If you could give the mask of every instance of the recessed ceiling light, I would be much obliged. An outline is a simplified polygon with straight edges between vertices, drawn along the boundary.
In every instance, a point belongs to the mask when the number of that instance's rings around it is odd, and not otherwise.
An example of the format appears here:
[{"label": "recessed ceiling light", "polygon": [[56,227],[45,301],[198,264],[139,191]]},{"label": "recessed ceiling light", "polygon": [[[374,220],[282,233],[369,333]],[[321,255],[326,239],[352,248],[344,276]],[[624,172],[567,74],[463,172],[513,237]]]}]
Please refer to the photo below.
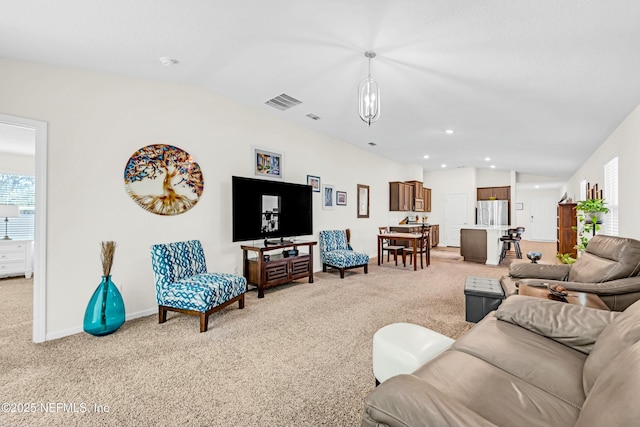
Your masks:
[{"label": "recessed ceiling light", "polygon": [[449,134],[453,134],[454,132],[455,131],[451,129],[447,129],[446,131],[445,129],[445,133]]},{"label": "recessed ceiling light", "polygon": [[494,169],[497,167],[494,165],[490,165],[490,168]]},{"label": "recessed ceiling light", "polygon": [[485,157],[484,160],[487,161],[491,161],[491,158],[489,157]]},{"label": "recessed ceiling light", "polygon": [[429,155],[424,155],[423,157],[424,159],[428,159],[429,157]]},{"label": "recessed ceiling light", "polygon": [[168,57],[160,57],[159,59],[161,64],[164,66],[169,66],[174,65],[178,63],[178,60]]},{"label": "recessed ceiling light", "polygon": [[442,169],[443,168],[446,168],[447,165],[445,164],[441,164]]},{"label": "recessed ceiling light", "polygon": [[535,187],[536,189],[540,188],[540,185],[535,185]]}]

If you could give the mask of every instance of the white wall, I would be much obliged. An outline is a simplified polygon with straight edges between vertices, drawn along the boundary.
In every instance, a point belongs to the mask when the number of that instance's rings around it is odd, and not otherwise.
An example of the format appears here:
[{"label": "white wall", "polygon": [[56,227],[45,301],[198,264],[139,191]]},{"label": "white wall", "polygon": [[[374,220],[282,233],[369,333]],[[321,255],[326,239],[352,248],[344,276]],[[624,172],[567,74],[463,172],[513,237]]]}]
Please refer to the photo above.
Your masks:
[{"label": "white wall", "polygon": [[468,207],[467,218],[468,224],[475,224],[476,178],[476,169],[471,167],[448,169],[433,171],[424,171],[424,186],[432,189],[432,211],[428,214],[430,223],[440,225],[440,241],[443,246],[446,240],[444,234],[446,229],[445,206],[445,199],[447,194],[467,194]]},{"label": "white wall", "polygon": [[[640,201],[637,188],[640,181],[640,170],[638,166],[640,161],[640,106],[638,106],[629,115],[579,169],[570,179],[564,189],[574,201],[579,200],[580,194],[579,182],[585,180],[593,186],[596,182],[600,188],[604,188],[604,165],[614,157],[619,157],[619,235],[636,239],[640,239],[640,224],[638,220],[638,212],[640,212]],[[604,194],[605,201],[608,195]]]},{"label": "white wall", "polygon": [[[429,222],[441,224],[441,231],[446,223],[444,208],[446,193],[463,193],[468,195],[468,224],[475,224],[475,205],[477,193],[477,187],[506,186],[511,186],[512,202],[511,225],[525,225],[530,223],[530,203],[532,199],[536,199],[550,197],[560,199],[559,190],[522,190],[517,188],[519,183],[550,183],[559,185],[557,178],[518,174],[514,171],[499,171],[488,169],[458,168],[449,170],[429,171],[424,171],[424,183],[426,187],[432,188],[432,211],[429,215]],[[517,211],[515,205],[519,202],[524,203],[524,211]],[[529,238],[525,229],[524,239]],[[445,240],[441,237],[441,243]]]},{"label": "white wall", "polygon": [[[293,125],[194,87],[0,59],[0,113],[48,122],[48,232],[46,288],[47,300],[46,332],[48,337],[77,332],[81,326],[85,307],[101,276],[100,241],[114,240],[118,243],[112,274],[124,297],[128,315],[154,313],[156,305],[149,251],[150,244],[198,238],[202,241],[210,271],[242,272],[240,244],[231,242],[231,175],[251,176],[253,145],[284,153],[284,179],[289,182],[306,183],[306,174],[321,176],[322,183],[335,185],[335,190],[348,192],[348,205],[322,211],[320,193],[314,193],[314,234],[323,229],[351,228],[353,247],[372,255],[376,254],[376,228],[388,221],[388,181],[423,178],[421,167],[398,164],[353,146]],[[176,145],[193,155],[203,171],[205,185],[202,197],[193,209],[178,216],[158,216],[141,209],[125,192],[123,176],[124,166],[131,155],[142,146],[160,143]],[[356,184],[370,185],[370,219],[356,219]],[[315,256],[316,269],[321,268],[316,247]]]},{"label": "white wall", "polygon": [[511,171],[502,171],[490,169],[476,169],[476,176],[477,180],[476,183],[476,187],[488,187],[507,186],[511,185]]},{"label": "white wall", "polygon": [[[525,226],[525,231],[522,237],[526,240],[530,240],[531,220],[531,207],[532,201],[549,198],[558,201],[560,198],[557,190],[541,190],[533,189],[531,190],[518,190],[516,194],[516,199],[512,203],[515,214],[515,220],[512,220],[512,224],[516,226]],[[517,210],[517,204],[522,202],[523,210]],[[553,216],[558,215],[555,207],[554,211],[549,214]],[[555,232],[557,225],[553,224],[553,229]]]}]

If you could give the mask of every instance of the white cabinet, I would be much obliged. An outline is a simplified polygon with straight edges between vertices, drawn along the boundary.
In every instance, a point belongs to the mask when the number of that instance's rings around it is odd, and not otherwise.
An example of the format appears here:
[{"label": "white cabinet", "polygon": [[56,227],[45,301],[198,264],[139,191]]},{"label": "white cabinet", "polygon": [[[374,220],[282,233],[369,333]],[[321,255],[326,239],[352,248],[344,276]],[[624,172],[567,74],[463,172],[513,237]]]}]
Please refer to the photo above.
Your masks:
[{"label": "white cabinet", "polygon": [[17,240],[0,240],[0,277],[4,277],[24,275],[27,279],[31,277],[33,270],[32,253],[33,241]]}]

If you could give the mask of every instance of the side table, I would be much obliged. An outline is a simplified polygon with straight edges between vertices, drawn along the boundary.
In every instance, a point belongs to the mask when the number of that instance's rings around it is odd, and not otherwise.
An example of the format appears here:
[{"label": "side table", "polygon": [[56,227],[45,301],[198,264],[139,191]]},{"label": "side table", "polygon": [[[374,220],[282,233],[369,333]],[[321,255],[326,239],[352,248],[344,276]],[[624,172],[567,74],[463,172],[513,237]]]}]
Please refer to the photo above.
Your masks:
[{"label": "side table", "polygon": [[520,284],[518,288],[518,294],[568,303],[593,308],[605,310],[610,310],[608,306],[604,303],[598,295],[591,293],[573,291],[569,290],[569,295],[564,298],[558,297],[550,293],[546,287]]}]

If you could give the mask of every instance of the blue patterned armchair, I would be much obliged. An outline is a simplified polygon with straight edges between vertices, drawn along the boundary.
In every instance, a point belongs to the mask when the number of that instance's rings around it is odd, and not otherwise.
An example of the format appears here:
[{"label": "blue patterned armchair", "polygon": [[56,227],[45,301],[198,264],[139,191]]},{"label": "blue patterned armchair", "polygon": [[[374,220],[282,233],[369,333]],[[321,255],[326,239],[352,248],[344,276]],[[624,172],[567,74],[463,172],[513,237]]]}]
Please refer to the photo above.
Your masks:
[{"label": "blue patterned armchair", "polygon": [[340,277],[344,278],[345,269],[364,267],[364,273],[368,274],[368,268],[369,256],[363,253],[353,251],[347,239],[346,230],[327,230],[319,232],[319,244],[321,261],[323,266],[323,272],[327,272],[327,266],[340,269]]},{"label": "blue patterned armchair", "polygon": [[208,328],[208,319],[209,315],[238,300],[240,309],[244,309],[244,298],[246,290],[246,278],[226,273],[208,273],[202,246],[199,240],[188,241],[151,245],[152,264],[155,281],[157,301],[159,308],[159,324],[166,321],[167,311],[173,311],[200,317],[200,332],[206,332]]}]

